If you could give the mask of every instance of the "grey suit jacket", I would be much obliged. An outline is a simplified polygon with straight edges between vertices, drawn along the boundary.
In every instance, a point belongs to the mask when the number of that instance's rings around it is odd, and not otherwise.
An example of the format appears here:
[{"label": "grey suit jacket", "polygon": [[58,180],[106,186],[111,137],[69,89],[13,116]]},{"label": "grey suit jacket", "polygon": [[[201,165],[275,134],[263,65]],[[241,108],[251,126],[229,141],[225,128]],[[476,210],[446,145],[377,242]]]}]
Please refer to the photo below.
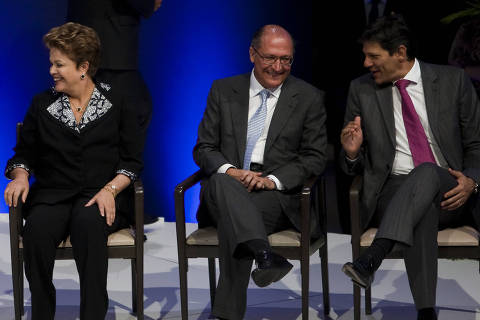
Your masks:
[{"label": "grey suit jacket", "polygon": [[[281,93],[270,125],[264,152],[264,175],[274,174],[285,187],[285,191],[276,193],[284,211],[298,228],[300,219],[298,215],[299,202],[295,194],[309,177],[323,173],[326,162],[326,150],[327,142],[325,122],[324,94],[316,88],[290,75],[283,84]],[[198,130],[198,139],[193,151],[194,160],[207,177],[215,173],[222,164],[230,163],[238,168],[242,167],[246,143],[248,120],[250,73],[214,81],[208,97],[206,110]],[[197,217],[201,227],[206,224],[205,210],[201,204]],[[317,220],[312,222],[312,230],[318,227],[318,217],[312,217]]]},{"label": "grey suit jacket", "polygon": [[[470,80],[461,69],[448,66],[434,65],[420,62],[420,66],[428,118],[432,132],[450,168],[460,171],[476,181],[480,181],[480,106],[477,95]],[[351,164],[346,159],[343,150],[340,156],[341,166],[347,174],[363,174],[362,205],[362,215],[361,219],[363,226],[367,226],[375,211],[379,194],[392,169],[396,146],[392,91],[391,85],[377,86],[369,74],[352,81],[350,86],[345,117],[345,124],[353,120],[356,115],[361,116],[364,142],[358,160]]]}]

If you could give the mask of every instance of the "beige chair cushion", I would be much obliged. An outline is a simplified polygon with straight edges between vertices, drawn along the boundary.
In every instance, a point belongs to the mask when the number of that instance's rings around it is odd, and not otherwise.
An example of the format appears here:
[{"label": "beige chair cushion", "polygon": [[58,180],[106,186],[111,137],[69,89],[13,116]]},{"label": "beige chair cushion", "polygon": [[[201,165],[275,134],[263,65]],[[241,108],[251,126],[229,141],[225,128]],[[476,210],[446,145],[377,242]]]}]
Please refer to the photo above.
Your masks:
[{"label": "beige chair cushion", "polygon": [[269,235],[268,239],[271,245],[272,246],[277,246],[296,247],[300,247],[300,242],[301,234],[298,232],[292,229],[288,229],[280,232]]},{"label": "beige chair cushion", "polygon": [[189,245],[208,245],[217,246],[218,244],[217,230],[213,227],[207,227],[205,228],[201,228],[196,230],[187,237],[186,243]]},{"label": "beige chair cushion", "polygon": [[[192,233],[187,237],[186,243],[189,245],[210,245],[214,246],[218,245],[218,241],[217,232],[214,227],[208,227],[204,228],[198,229]],[[285,246],[300,247],[300,233],[299,233],[292,229],[289,229],[273,234],[268,237],[269,241],[272,246]]]},{"label": "beige chair cushion", "polygon": [[[439,246],[479,246],[479,232],[473,228],[469,226],[464,226],[457,228],[450,228],[439,231],[437,240]],[[369,228],[366,232],[362,234],[360,242],[360,246],[370,246],[378,229],[374,228]]]},{"label": "beige chair cushion", "polygon": [[[109,235],[108,239],[107,246],[127,246],[134,245],[134,238],[129,228],[125,228],[118,231]],[[68,248],[72,247],[70,240],[70,236],[58,246],[60,247],[58,248]],[[20,242],[20,248],[23,248],[23,243],[21,239]]]}]

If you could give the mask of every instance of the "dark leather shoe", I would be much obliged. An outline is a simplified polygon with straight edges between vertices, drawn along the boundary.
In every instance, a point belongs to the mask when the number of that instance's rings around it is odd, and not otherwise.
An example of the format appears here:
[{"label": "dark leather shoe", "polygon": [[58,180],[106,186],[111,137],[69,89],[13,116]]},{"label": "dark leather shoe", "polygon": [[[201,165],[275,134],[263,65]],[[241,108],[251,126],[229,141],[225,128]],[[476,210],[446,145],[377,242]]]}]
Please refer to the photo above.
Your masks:
[{"label": "dark leather shoe", "polygon": [[418,310],[418,313],[417,320],[437,320],[437,316],[434,308],[424,308],[426,309],[422,309]]},{"label": "dark leather shoe", "polygon": [[252,271],[251,275],[253,280],[258,287],[266,287],[272,283],[280,280],[292,269],[293,265],[290,263],[283,257],[271,251],[264,250],[255,254],[256,268]]},{"label": "dark leather shoe", "polygon": [[351,263],[349,262],[343,265],[342,270],[355,284],[367,290],[371,285],[374,279],[374,272],[370,272],[368,271],[355,261],[355,262]]}]

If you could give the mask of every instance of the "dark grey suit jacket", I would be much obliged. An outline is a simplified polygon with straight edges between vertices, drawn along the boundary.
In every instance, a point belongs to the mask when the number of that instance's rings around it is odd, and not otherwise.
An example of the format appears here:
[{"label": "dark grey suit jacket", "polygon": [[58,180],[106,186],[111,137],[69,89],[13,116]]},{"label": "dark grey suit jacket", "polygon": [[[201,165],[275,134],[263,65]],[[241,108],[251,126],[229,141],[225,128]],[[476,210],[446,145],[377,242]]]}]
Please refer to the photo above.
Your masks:
[{"label": "dark grey suit jacket", "polygon": [[86,25],[93,28],[98,34],[101,41],[102,49],[102,55],[100,68],[104,69],[121,70],[137,70],[138,56],[138,42],[140,23],[140,17],[148,17],[154,13],[154,0],[69,0],[67,12],[67,20]]},{"label": "dark grey suit jacket", "polygon": [[[324,94],[316,88],[290,75],[283,84],[280,96],[270,125],[264,152],[264,175],[274,174],[285,187],[285,191],[276,193],[283,209],[295,226],[300,227],[300,219],[298,215],[299,201],[296,194],[308,177],[322,173],[326,163],[326,151],[327,141],[325,123],[326,118],[324,104]],[[193,151],[194,160],[207,177],[215,173],[222,164],[230,163],[238,168],[242,168],[246,142],[248,120],[250,73],[214,81],[208,97],[206,109],[198,131],[197,143]],[[205,208],[201,203],[197,218],[201,227],[208,224],[208,214]],[[312,223],[312,232],[316,233],[318,226],[318,216],[314,216]]]},{"label": "dark grey suit jacket", "polygon": [[[420,62],[427,114],[431,130],[450,168],[460,171],[476,181],[480,181],[480,106],[477,95],[470,80],[461,69],[449,66],[434,65]],[[340,157],[341,167],[349,174],[363,174],[362,205],[362,215],[361,219],[363,226],[367,226],[375,211],[379,194],[391,171],[395,154],[395,129],[393,109],[392,85],[376,86],[369,73],[353,81],[350,86],[345,117],[345,124],[353,120],[356,115],[361,116],[361,122],[364,140],[359,158],[355,163],[348,163],[342,150]],[[473,214],[478,222],[478,211]]]}]

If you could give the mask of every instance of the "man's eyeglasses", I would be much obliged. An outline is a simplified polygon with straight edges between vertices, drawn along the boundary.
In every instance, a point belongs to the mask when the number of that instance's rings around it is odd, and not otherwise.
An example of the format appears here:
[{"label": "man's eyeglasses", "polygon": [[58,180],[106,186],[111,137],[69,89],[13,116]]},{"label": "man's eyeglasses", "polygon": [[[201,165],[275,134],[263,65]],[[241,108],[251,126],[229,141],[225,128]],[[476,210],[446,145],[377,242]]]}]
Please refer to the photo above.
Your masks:
[{"label": "man's eyeglasses", "polygon": [[258,50],[254,47],[252,45],[252,47],[259,57],[261,57],[264,63],[268,65],[274,65],[278,59],[280,62],[280,64],[287,66],[291,66],[293,62],[293,57],[289,56],[284,56],[280,57],[276,56],[264,56],[258,52]]}]

